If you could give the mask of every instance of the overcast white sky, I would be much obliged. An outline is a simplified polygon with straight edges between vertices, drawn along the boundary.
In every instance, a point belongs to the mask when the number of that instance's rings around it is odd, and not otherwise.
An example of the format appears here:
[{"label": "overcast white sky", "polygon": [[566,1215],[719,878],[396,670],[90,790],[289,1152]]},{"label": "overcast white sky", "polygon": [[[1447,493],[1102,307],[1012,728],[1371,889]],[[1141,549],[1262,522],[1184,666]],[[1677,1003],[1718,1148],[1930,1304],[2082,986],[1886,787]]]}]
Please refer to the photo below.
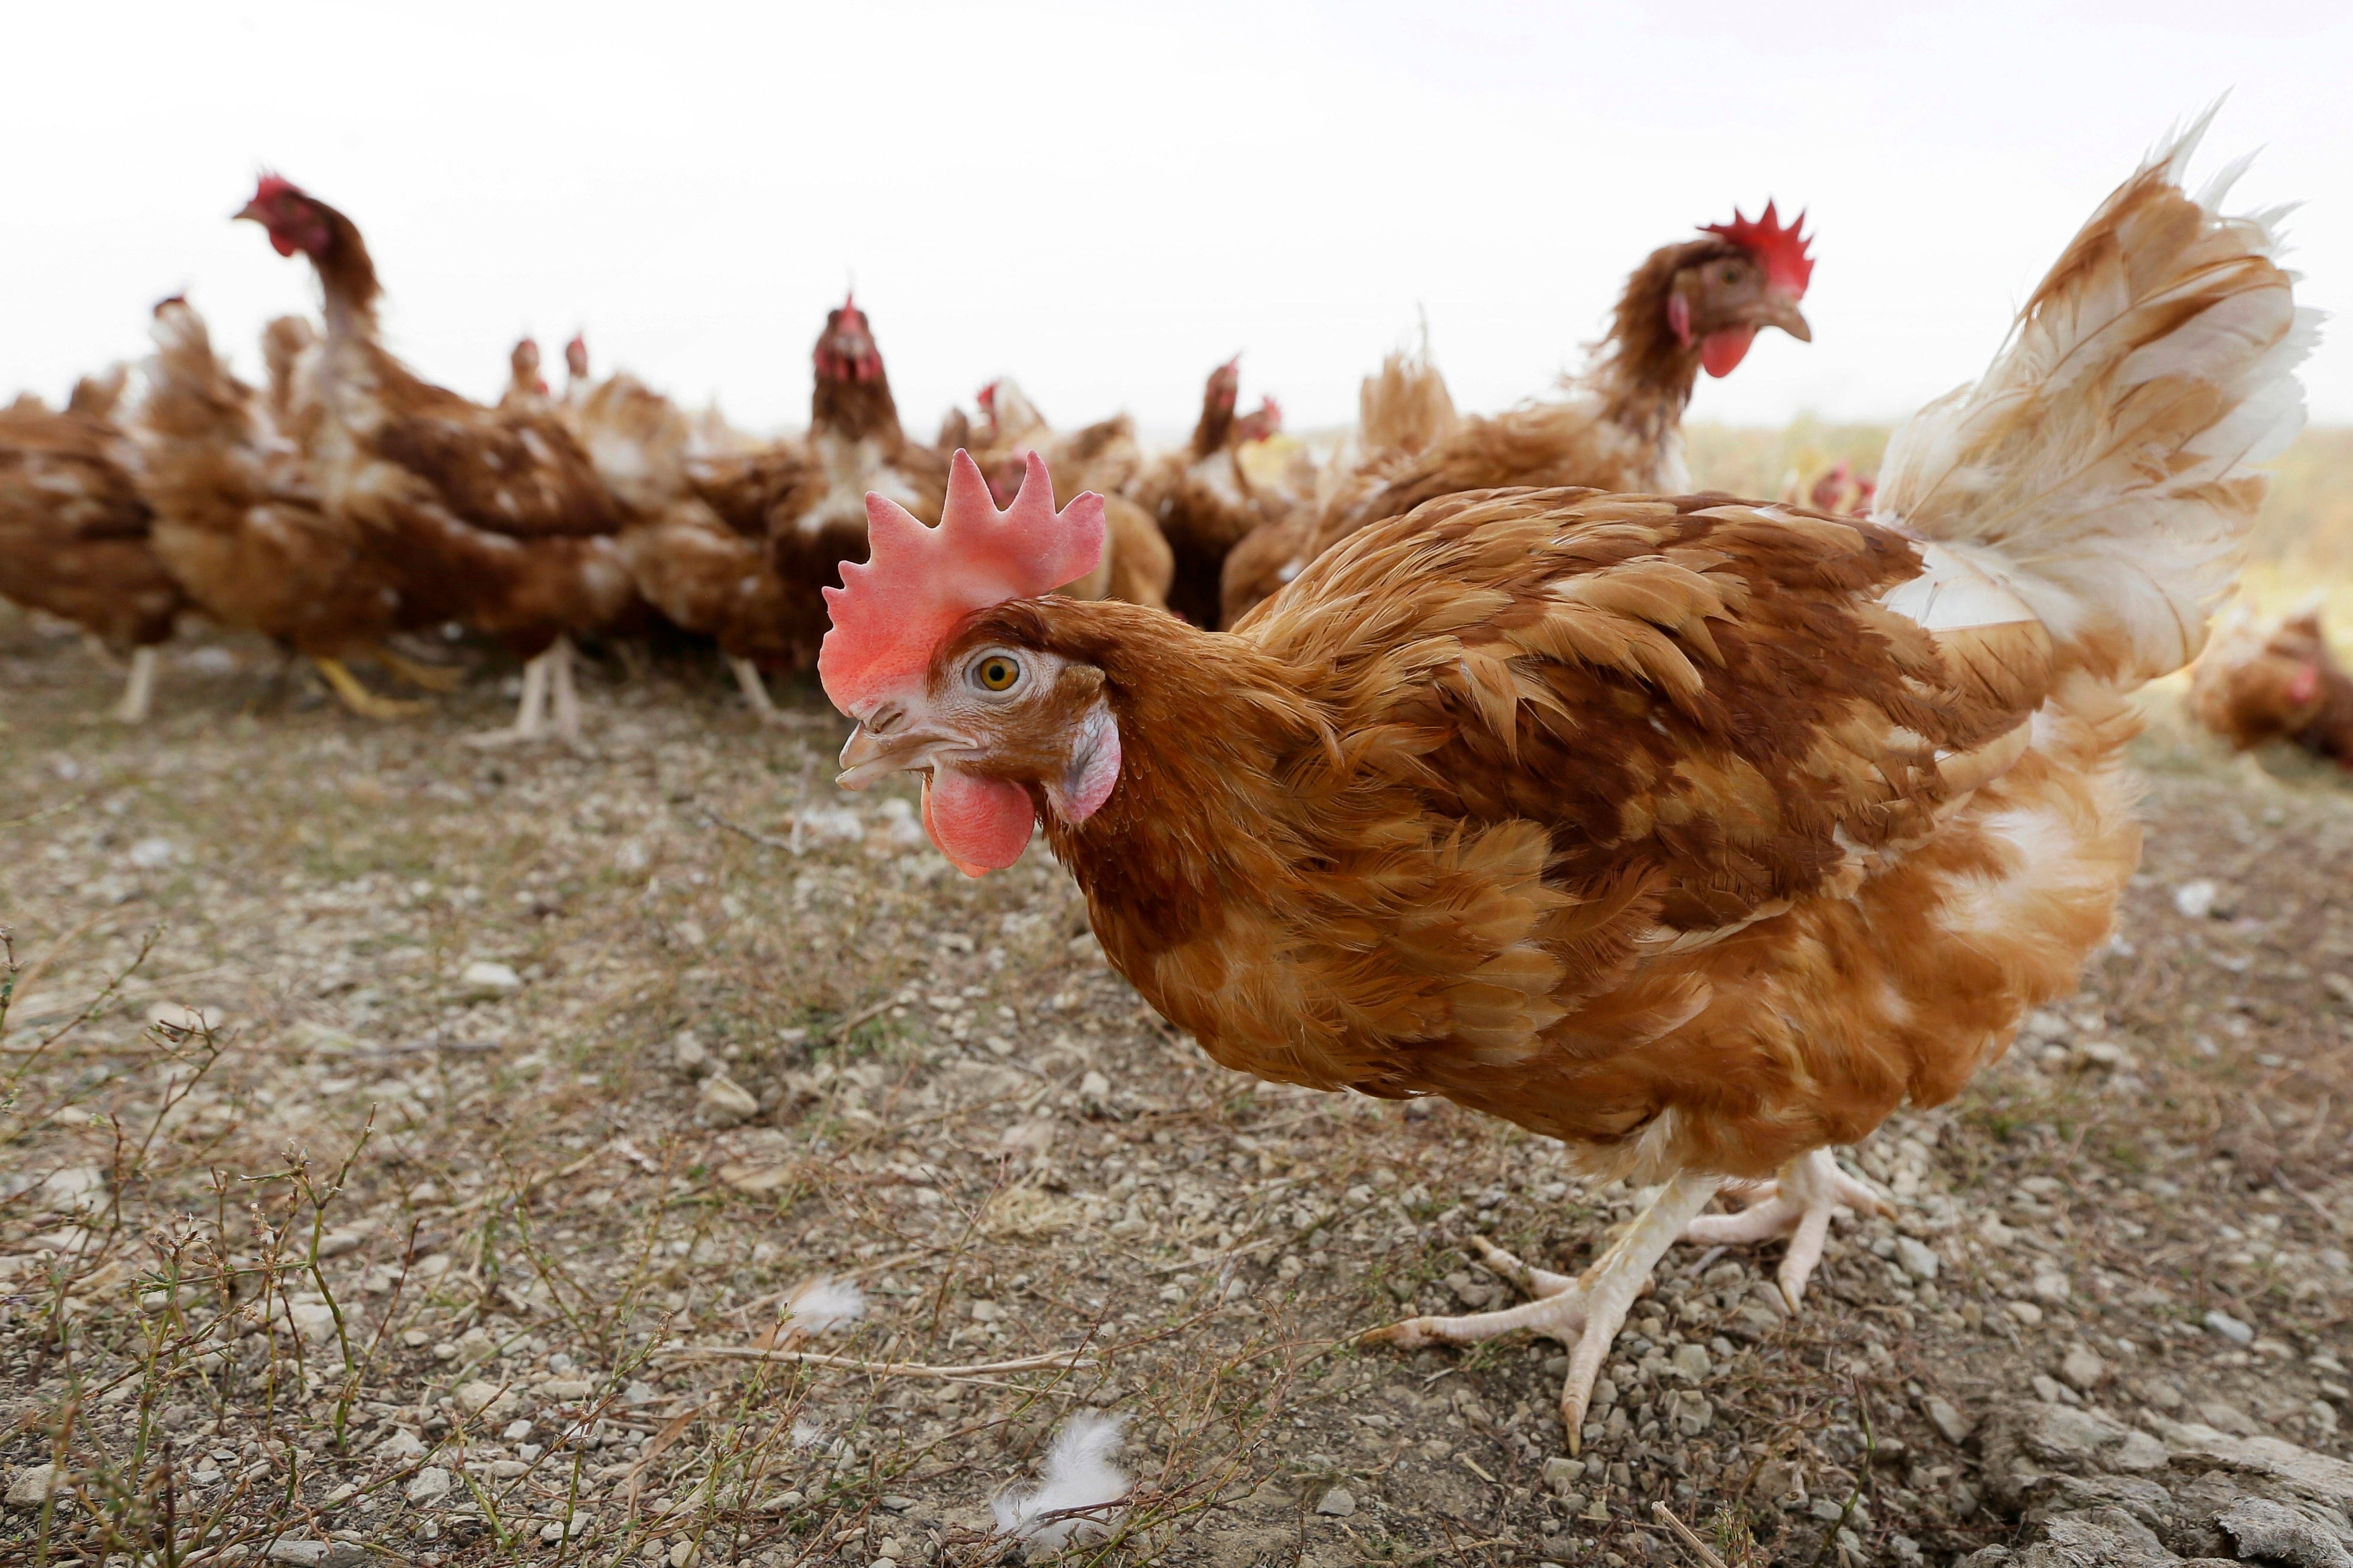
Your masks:
[{"label": "overcast white sky", "polygon": [[[2311,303],[2353,307],[2353,5],[2144,0],[1930,7],[1776,0],[1581,4],[774,5],[308,4],[41,5],[12,16],[0,114],[10,174],[0,221],[0,385],[59,394],[79,370],[143,351],[147,306],[185,289],[249,374],[261,321],[313,301],[306,267],[277,258],[256,227],[227,222],[266,163],[346,210],[365,230],[388,290],[391,344],[427,375],[478,396],[500,385],[512,338],[533,330],[551,353],[579,326],[600,358],[760,427],[806,419],[810,341],[853,275],[915,433],[987,377],[1012,373],[1059,423],[1128,408],[1153,429],[1187,425],[1208,367],[1241,349],[1246,398],[1274,391],[1301,426],[1351,419],[1357,379],[1426,312],[1437,357],[1466,405],[1503,407],[1575,364],[1628,269],[1651,248],[1767,197],[1810,209],[1818,235],[1810,348],[1768,334],[1732,379],[1703,384],[1693,416],[1744,423],[1899,416],[1981,367],[2020,299],[2084,216],[2169,123],[2232,89],[2200,167],[2263,146],[2240,203],[2308,202],[2290,225]],[[2353,326],[2308,366],[2316,416],[2353,421]]]}]

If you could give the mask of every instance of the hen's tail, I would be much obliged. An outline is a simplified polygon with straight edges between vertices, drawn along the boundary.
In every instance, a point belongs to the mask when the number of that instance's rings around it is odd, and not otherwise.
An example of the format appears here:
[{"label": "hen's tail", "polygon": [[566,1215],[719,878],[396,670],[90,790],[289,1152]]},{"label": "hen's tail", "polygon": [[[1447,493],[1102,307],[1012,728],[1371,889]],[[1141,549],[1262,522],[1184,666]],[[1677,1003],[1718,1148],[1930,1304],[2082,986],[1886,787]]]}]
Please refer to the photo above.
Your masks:
[{"label": "hen's tail", "polygon": [[1445,379],[1430,361],[1426,342],[1418,351],[1397,350],[1387,356],[1379,372],[1364,379],[1360,386],[1359,447],[1366,456],[1392,451],[1413,454],[1429,448],[1451,431],[1459,421]]},{"label": "hen's tail", "polygon": [[2229,166],[2193,199],[2180,176],[2213,111],[2160,149],[2103,204],[2035,291],[1984,378],[1927,406],[1895,435],[1883,465],[1873,518],[1941,544],[2013,594],[2084,667],[2130,684],[2182,668],[2201,647],[2210,609],[2229,588],[2265,482],[2253,468],[2287,446],[2304,423],[2303,391],[2293,371],[2315,342],[2319,314],[2294,304],[2292,275],[2274,262],[2279,211],[2225,216],[2219,205],[2245,161]]},{"label": "hen's tail", "polygon": [[230,374],[215,355],[204,319],[184,300],[174,296],[156,306],[150,331],[157,350],[145,365],[148,393],[139,413],[142,433],[151,443],[253,445],[256,436],[252,409],[253,391]]}]

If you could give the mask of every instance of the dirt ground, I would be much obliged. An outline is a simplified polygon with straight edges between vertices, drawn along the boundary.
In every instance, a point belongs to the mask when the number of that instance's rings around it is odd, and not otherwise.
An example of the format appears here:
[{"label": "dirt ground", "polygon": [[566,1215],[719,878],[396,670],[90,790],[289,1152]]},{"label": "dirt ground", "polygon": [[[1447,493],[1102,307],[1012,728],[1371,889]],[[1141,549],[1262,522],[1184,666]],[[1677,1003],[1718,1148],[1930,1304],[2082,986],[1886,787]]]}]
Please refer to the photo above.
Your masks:
[{"label": "dirt ground", "polygon": [[[703,655],[597,659],[585,677],[589,749],[483,750],[466,742],[507,716],[495,668],[417,721],[372,726],[282,678],[260,646],[190,637],[167,650],[154,721],[134,731],[100,718],[118,680],[71,637],[0,617],[0,912],[15,957],[0,1073],[0,1458],[10,1469],[0,1553],[26,1561],[488,1562],[908,1565],[1001,1559],[989,1501],[1035,1476],[1053,1435],[1087,1412],[1118,1419],[1132,1489],[1068,1560],[1204,1565],[1705,1563],[1659,1518],[1662,1503],[1726,1563],[1948,1563],[2038,1528],[1993,1437],[2023,1410],[2347,1457],[2353,1280],[2353,786],[2284,758],[2233,763],[2166,717],[2141,744],[2150,844],[2119,932],[2072,1000],[1951,1106],[1896,1117],[1851,1159],[1897,1196],[1896,1220],[1841,1221],[1802,1313],[1788,1317],[1769,1286],[1778,1247],[1675,1251],[1619,1342],[1575,1460],[1556,1409],[1563,1347],[1544,1341],[1412,1354],[1352,1348],[1346,1335],[1400,1315],[1507,1300],[1464,1248],[1476,1231],[1552,1268],[1588,1260],[1638,1195],[1573,1182],[1556,1145],[1435,1101],[1401,1105],[1266,1087],[1216,1068],[1104,966],[1067,878],[1041,854],[979,883],[958,877],[921,838],[907,794],[849,798],[830,784],[843,727],[811,688],[786,689],[787,723],[761,726]],[[785,1333],[792,1293],[820,1275],[862,1291],[861,1320]]]}]

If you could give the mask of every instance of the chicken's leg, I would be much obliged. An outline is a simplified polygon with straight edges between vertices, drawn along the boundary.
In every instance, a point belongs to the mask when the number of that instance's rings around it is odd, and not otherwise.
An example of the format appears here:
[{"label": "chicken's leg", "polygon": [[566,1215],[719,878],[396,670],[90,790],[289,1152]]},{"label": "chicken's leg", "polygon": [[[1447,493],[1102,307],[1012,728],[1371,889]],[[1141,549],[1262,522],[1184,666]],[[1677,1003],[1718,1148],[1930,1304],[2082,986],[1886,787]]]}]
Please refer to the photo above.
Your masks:
[{"label": "chicken's leg", "polygon": [[143,723],[149,716],[158,658],[157,649],[152,646],[141,646],[134,650],[122,695],[114,715],[119,721],[133,724]]},{"label": "chicken's leg", "polygon": [[465,672],[462,668],[432,664],[411,658],[386,646],[378,645],[372,650],[374,658],[394,675],[416,687],[438,693],[449,693],[458,690],[464,683]]},{"label": "chicken's leg", "polygon": [[330,688],[352,712],[367,719],[389,721],[424,712],[426,704],[381,697],[368,690],[339,658],[313,656],[312,662]]},{"label": "chicken's leg", "polygon": [[551,661],[549,683],[556,735],[567,744],[576,747],[582,743],[581,711],[575,688],[574,650],[567,637],[559,636],[554,643],[542,657]]},{"label": "chicken's leg", "polygon": [[776,721],[780,715],[766,689],[758,667],[750,659],[726,656],[728,663],[745,699],[756,716],[765,721]]},{"label": "chicken's leg", "polygon": [[543,653],[527,661],[522,673],[522,689],[513,724],[506,729],[489,731],[469,737],[471,743],[481,746],[497,746],[539,739],[544,725],[549,681],[547,654]]},{"label": "chicken's leg", "polygon": [[1809,1278],[1820,1258],[1831,1218],[1845,1209],[1877,1215],[1893,1215],[1893,1206],[1873,1189],[1841,1172],[1827,1147],[1789,1161],[1776,1182],[1767,1184],[1759,1201],[1736,1215],[1703,1215],[1691,1219],[1683,1239],[1714,1244],[1741,1244],[1788,1237],[1788,1247],[1776,1275],[1784,1297],[1793,1312],[1799,1307]]},{"label": "chicken's leg", "polygon": [[1719,1177],[1684,1174],[1669,1183],[1645,1212],[1582,1275],[1574,1279],[1529,1268],[1509,1255],[1482,1242],[1489,1266],[1535,1293],[1534,1300],[1508,1309],[1457,1317],[1418,1317],[1366,1334],[1366,1340],[1415,1349],[1432,1343],[1473,1343],[1521,1329],[1552,1337],[1571,1347],[1570,1367],[1560,1399],[1571,1454],[1580,1447],[1584,1416],[1599,1368],[1628,1311],[1660,1259],[1715,1192]]}]

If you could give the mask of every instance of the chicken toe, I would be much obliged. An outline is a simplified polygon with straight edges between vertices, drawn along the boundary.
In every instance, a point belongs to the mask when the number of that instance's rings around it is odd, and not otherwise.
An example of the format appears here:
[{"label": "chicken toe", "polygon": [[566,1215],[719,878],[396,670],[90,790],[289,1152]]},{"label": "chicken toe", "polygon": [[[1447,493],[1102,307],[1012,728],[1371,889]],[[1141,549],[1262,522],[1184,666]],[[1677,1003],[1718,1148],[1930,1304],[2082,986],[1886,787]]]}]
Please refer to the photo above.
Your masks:
[{"label": "chicken toe", "polygon": [[510,727],[468,737],[471,744],[491,747],[540,739],[545,728],[549,682],[549,653],[529,659],[523,669],[522,689],[514,721]]},{"label": "chicken toe", "polygon": [[388,647],[379,646],[371,650],[375,660],[399,679],[420,689],[444,694],[457,691],[464,684],[465,671],[459,668],[427,663],[409,658]]},{"label": "chicken toe", "polygon": [[1601,1364],[1631,1305],[1646,1285],[1655,1265],[1709,1200],[1718,1184],[1717,1177],[1685,1174],[1666,1184],[1648,1209],[1581,1275],[1573,1279],[1529,1268],[1510,1254],[1482,1242],[1482,1261],[1492,1269],[1542,1294],[1515,1307],[1457,1317],[1418,1317],[1363,1335],[1365,1342],[1389,1343],[1409,1350],[1437,1343],[1476,1343],[1523,1329],[1555,1339],[1570,1347],[1570,1366],[1561,1396],[1561,1411],[1572,1455],[1581,1447],[1584,1418]]},{"label": "chicken toe", "polygon": [[1703,1215],[1691,1219],[1683,1239],[1712,1244],[1738,1244],[1788,1237],[1788,1247],[1776,1277],[1792,1312],[1799,1307],[1808,1281],[1821,1255],[1831,1219],[1841,1211],[1893,1215],[1894,1206],[1875,1190],[1841,1172],[1828,1149],[1817,1149],[1788,1163],[1778,1181],[1765,1185],[1761,1200],[1736,1215]]},{"label": "chicken toe", "polygon": [[382,697],[368,690],[339,658],[315,656],[312,662],[337,698],[353,713],[375,721],[393,721],[424,712],[426,704]]}]

